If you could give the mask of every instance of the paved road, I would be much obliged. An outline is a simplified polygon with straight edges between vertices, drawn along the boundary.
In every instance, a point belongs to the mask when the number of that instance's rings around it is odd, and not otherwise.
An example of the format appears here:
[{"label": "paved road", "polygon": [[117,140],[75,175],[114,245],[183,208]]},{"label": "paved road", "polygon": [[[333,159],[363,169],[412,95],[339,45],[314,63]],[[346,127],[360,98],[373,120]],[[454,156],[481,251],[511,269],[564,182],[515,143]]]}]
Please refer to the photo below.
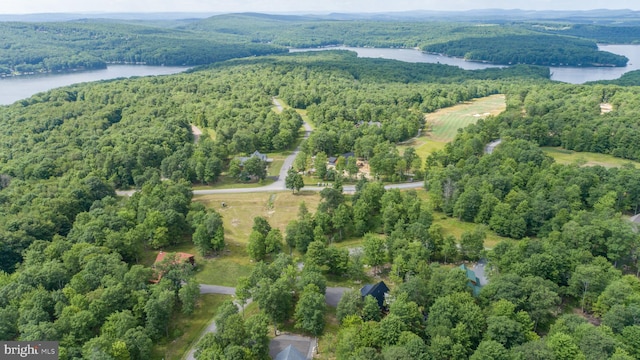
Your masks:
[{"label": "paved road", "polygon": [[[298,146],[290,155],[286,157],[282,166],[277,180],[273,183],[262,188],[268,188],[274,190],[281,190],[286,189],[285,183],[285,179],[287,175],[288,170],[293,166],[294,161],[300,150],[300,146]],[[313,130],[311,126],[307,123],[303,121],[303,126],[305,130],[305,133],[303,137],[304,140],[308,139],[310,135]],[[276,98],[272,98],[273,102],[276,107],[282,112],[283,108],[282,104]]]},{"label": "paved road", "polygon": [[[212,294],[231,295],[235,295],[235,288],[222,286],[210,285],[204,284],[200,284],[200,294]],[[199,341],[203,337],[208,333],[216,332],[217,328],[214,320],[212,319],[208,326],[203,330],[198,339],[191,347],[185,358],[187,360],[196,360],[195,357],[196,346]],[[242,306],[238,302],[234,301],[237,307],[242,311]],[[244,306],[246,308],[252,301],[250,298]]]},{"label": "paved road", "polygon": [[[266,186],[253,188],[242,188],[220,189],[212,189],[194,190],[192,194],[197,195],[222,194],[247,193],[283,191],[291,191],[284,187],[284,179],[281,184],[274,186],[277,182]],[[422,182],[411,182],[409,183],[401,183],[385,185],[385,189],[415,189],[424,187]],[[344,193],[355,193],[355,185],[346,185],[342,187]],[[310,186],[306,186],[301,189],[307,191],[321,191],[325,187]],[[119,191],[118,195],[127,195],[123,192],[122,194]]]},{"label": "paved road", "polygon": [[[279,173],[278,178],[275,182],[261,187],[249,188],[212,189],[193,190],[194,195],[224,194],[245,193],[274,192],[275,191],[290,191],[286,189],[285,182],[288,170],[292,167],[296,157],[300,150],[299,145],[290,155],[286,157]],[[385,185],[386,189],[398,188],[399,189],[409,189],[422,187],[423,182],[412,182],[410,183],[402,183]],[[303,126],[305,130],[304,140],[308,138],[313,130],[309,123],[303,122]],[[132,196],[137,190],[119,190],[115,193],[120,196]],[[325,187],[311,186],[305,186],[302,190],[320,192]],[[355,185],[346,185],[342,187],[344,193],[355,193]],[[273,98],[274,105],[282,112],[282,104],[275,98]]]},{"label": "paved road", "polygon": [[339,287],[327,287],[326,290],[325,297],[325,301],[328,305],[336,308],[342,296],[345,291],[350,290],[349,288]]}]

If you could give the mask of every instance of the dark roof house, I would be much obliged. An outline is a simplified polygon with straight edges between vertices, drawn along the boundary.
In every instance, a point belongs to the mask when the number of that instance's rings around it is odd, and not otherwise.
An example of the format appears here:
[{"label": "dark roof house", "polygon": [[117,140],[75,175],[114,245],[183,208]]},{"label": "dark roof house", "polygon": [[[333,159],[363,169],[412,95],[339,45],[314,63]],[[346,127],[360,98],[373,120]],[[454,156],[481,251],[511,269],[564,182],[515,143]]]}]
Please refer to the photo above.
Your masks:
[{"label": "dark roof house", "polygon": [[481,287],[480,281],[473,270],[469,269],[463,264],[459,266],[459,268],[464,271],[466,276],[468,280],[467,284],[471,289],[473,293],[474,296],[477,296],[479,294]]},{"label": "dark roof house", "polygon": [[389,292],[389,289],[386,284],[382,281],[378,282],[380,283],[374,284],[369,284],[362,287],[360,291],[363,298],[369,295],[373,296],[377,301],[380,308],[384,307],[385,294]]},{"label": "dark roof house", "polygon": [[352,152],[348,152],[343,154],[342,154],[337,157],[330,157],[326,160],[328,160],[328,165],[330,165],[335,166],[339,156],[347,160],[351,157],[353,157],[356,155]]},{"label": "dark roof house", "polygon": [[306,357],[301,352],[291,345],[289,345],[283,350],[277,354],[274,360],[307,360]]}]

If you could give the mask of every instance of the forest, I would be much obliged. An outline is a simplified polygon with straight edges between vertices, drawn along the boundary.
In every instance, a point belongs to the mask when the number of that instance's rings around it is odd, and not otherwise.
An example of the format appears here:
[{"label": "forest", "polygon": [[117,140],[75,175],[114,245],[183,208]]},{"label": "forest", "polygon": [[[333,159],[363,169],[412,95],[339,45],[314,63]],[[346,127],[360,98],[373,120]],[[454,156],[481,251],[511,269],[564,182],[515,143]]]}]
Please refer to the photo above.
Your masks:
[{"label": "forest", "polygon": [[502,64],[517,63],[545,65],[558,64],[577,66],[623,66],[626,62],[624,57],[597,50],[596,42],[632,43],[633,27],[625,24],[599,25],[570,24],[570,30],[552,31],[549,26],[533,24],[529,21],[485,24],[478,19],[467,22],[416,20],[339,20],[308,16],[289,16],[246,13],[221,15],[201,20],[155,22],[151,21],[123,21],[99,19],[87,19],[64,22],[0,22],[0,77],[43,72],[61,72],[105,68],[108,63],[120,63],[173,66],[197,66],[231,59],[288,52],[288,47],[305,48],[338,45],[362,47],[414,48],[477,60]]},{"label": "forest", "polygon": [[513,64],[528,64],[548,66],[626,66],[629,58],[599,50],[594,42],[566,37],[542,35],[521,35],[519,36],[498,36],[490,38],[475,38],[471,37],[427,46],[422,49],[431,53],[444,54],[448,56],[461,57],[467,60],[476,61],[483,61],[498,64],[508,65]]},{"label": "forest", "polygon": [[0,77],[14,74],[48,72],[63,72],[72,70],[95,69],[105,68],[108,63],[117,63],[176,66],[187,66],[202,65],[235,58],[287,52],[284,47],[250,42],[236,36],[219,34],[214,38],[196,35],[190,32],[180,31],[148,25],[126,24],[114,24],[97,20],[92,22],[36,23],[24,23],[0,22]]},{"label": "forest", "polygon": [[[411,171],[425,187],[414,191],[385,190],[383,182],[359,179],[354,195],[343,195],[343,179],[334,173],[333,185],[322,189],[317,210],[301,204],[296,215],[282,231],[256,216],[245,250],[252,263],[252,272],[235,286],[238,301],[254,300],[260,311],[247,317],[228,302],[217,311],[218,332],[205,336],[195,352],[198,359],[265,359],[271,331],[288,326],[332,344],[325,351],[339,359],[631,359],[640,357],[638,254],[640,237],[627,218],[640,210],[640,171],[630,164],[617,168],[556,164],[539,146],[557,146],[578,151],[600,152],[627,159],[638,159],[638,87],[615,82],[580,85],[560,84],[549,81],[549,68],[523,65],[500,69],[469,71],[437,64],[408,64],[389,60],[357,58],[351,51],[326,52],[273,55],[220,62],[177,75],[109,81],[58,88],[0,108],[0,340],[60,340],[60,359],[149,359],[154,345],[171,337],[168,320],[194,313],[199,292],[192,268],[169,257],[153,269],[141,263],[147,254],[189,241],[204,256],[218,255],[227,248],[222,214],[193,199],[193,185],[212,184],[232,167],[234,157],[258,150],[265,153],[292,149],[299,138],[301,110],[316,129],[300,146],[306,157],[320,159],[349,152],[369,161],[379,180],[399,181]],[[397,144],[418,135],[426,113],[492,94],[505,94],[508,109],[459,131],[454,140],[422,161],[410,150],[399,151]],[[391,295],[383,313],[375,301],[354,291],[345,293],[335,311],[335,323],[329,323],[323,294],[329,280],[366,277],[365,270],[390,282]],[[459,263],[488,259],[490,283],[474,294]],[[453,218],[478,225],[460,236],[445,235],[435,217]],[[489,230],[508,239],[488,250],[483,243]],[[353,256],[339,243],[358,239],[363,256]],[[213,135],[194,142],[190,124],[207,129]],[[292,106],[280,112],[272,111],[274,96]],[[484,152],[485,144],[497,139],[504,140],[491,155]],[[136,188],[132,197],[116,197],[115,189]],[[602,113],[602,103],[611,104],[612,112]]]},{"label": "forest", "polygon": [[596,24],[565,24],[561,25],[557,23],[551,24],[535,24],[531,26],[544,32],[562,35],[573,36],[586,39],[590,39],[599,43],[620,44],[634,44],[638,42],[636,34],[640,29],[637,25],[615,26],[611,26]]}]

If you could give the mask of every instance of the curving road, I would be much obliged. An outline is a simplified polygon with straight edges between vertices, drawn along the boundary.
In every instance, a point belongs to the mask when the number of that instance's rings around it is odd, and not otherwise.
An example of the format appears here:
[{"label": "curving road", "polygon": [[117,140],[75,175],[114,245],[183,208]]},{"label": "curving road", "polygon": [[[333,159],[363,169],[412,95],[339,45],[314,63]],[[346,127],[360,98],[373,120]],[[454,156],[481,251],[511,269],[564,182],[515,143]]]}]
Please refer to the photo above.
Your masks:
[{"label": "curving road", "polygon": [[[290,155],[286,157],[279,173],[277,180],[271,184],[260,187],[248,188],[211,189],[193,190],[193,195],[225,194],[242,193],[272,192],[277,191],[289,191],[285,185],[285,181],[288,170],[292,167],[296,157],[301,149],[299,145]],[[402,183],[385,185],[385,189],[410,189],[422,187],[423,182],[411,182],[409,183]],[[310,135],[313,129],[307,122],[303,122],[305,133],[302,139],[307,139]],[[120,196],[130,196],[138,190],[120,190],[115,193]],[[346,185],[342,187],[344,193],[355,193],[355,185]],[[306,186],[302,189],[309,191],[321,191],[325,187],[311,186]],[[283,105],[275,98],[273,98],[273,103],[279,111],[283,111]]]}]

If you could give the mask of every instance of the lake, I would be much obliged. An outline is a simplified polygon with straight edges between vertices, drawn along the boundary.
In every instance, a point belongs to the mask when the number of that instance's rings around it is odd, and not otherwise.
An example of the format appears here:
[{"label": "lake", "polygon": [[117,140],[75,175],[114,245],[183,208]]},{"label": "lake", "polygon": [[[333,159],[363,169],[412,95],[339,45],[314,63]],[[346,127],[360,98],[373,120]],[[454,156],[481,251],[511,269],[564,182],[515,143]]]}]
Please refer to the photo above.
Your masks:
[{"label": "lake", "polygon": [[[599,45],[600,50],[607,51],[626,56],[630,59],[627,67],[550,67],[552,75],[552,80],[576,84],[584,83],[589,81],[618,79],[622,74],[627,72],[640,69],[640,45]],[[466,70],[475,70],[503,66],[474,62],[466,61],[460,58],[455,58],[424,53],[419,50],[413,49],[356,48],[339,46],[315,49],[291,49],[290,52],[333,50],[348,50],[356,52],[359,57],[393,59],[408,62],[412,62],[437,63],[456,66]]]},{"label": "lake", "polygon": [[0,79],[0,105],[6,105],[11,104],[18,100],[30,97],[35,94],[56,88],[73,84],[119,78],[127,78],[135,76],[164,75],[173,74],[185,71],[188,67],[149,66],[143,65],[109,65],[107,69],[95,70],[58,74],[42,74],[4,78]]},{"label": "lake", "polygon": [[[171,67],[136,65],[110,65],[107,69],[59,74],[43,74],[5,78],[0,79],[0,105],[7,105],[19,100],[29,97],[37,93],[64,86],[79,83],[118,78],[126,78],[135,76],[166,75],[185,71],[188,67]],[[611,67],[601,68],[587,67],[583,68],[561,67],[551,67],[552,80],[578,84],[590,81],[615,79],[627,72],[640,69],[640,45],[600,45],[599,49],[627,56],[630,60],[628,66],[615,68]],[[356,52],[361,57],[393,59],[408,62],[438,63],[455,66],[468,70],[475,70],[501,66],[476,62],[470,62],[462,59],[423,53],[414,49],[357,48],[349,47],[331,47],[316,49],[290,49],[291,52],[328,50],[335,49],[350,50]]]}]

